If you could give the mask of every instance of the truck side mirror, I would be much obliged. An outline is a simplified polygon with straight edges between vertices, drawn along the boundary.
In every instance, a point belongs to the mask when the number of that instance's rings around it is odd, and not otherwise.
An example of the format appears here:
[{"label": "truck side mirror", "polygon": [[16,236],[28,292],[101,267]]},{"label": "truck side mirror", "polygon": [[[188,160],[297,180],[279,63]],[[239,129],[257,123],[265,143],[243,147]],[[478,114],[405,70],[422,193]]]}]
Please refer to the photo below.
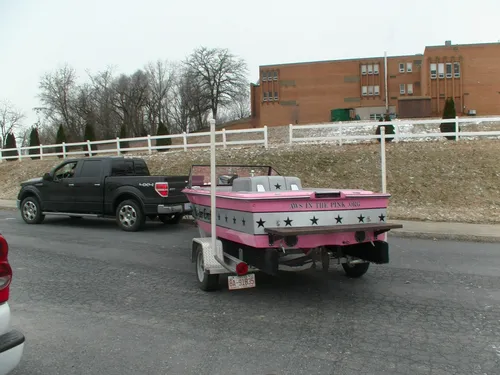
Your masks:
[{"label": "truck side mirror", "polygon": [[50,173],[45,173],[43,176],[43,180],[50,181],[52,181],[52,175],[51,177]]}]

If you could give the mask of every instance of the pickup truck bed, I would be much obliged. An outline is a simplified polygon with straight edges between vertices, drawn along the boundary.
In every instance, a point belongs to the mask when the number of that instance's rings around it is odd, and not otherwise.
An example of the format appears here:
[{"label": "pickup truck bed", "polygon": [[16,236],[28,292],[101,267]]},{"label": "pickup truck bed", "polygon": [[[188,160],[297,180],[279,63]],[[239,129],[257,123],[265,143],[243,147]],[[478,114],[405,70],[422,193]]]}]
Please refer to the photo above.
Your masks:
[{"label": "pickup truck bed", "polygon": [[185,214],[191,213],[191,205],[182,191],[187,184],[189,176],[151,176],[144,160],[140,158],[110,157],[90,157],[92,158],[68,159],[58,165],[42,177],[22,182],[18,197],[18,205],[24,221],[29,224],[40,224],[46,215],[65,215],[76,218],[87,216],[102,217],[115,216],[118,224],[124,231],[136,231],[142,229],[147,217],[154,219],[158,217],[165,223],[178,223]]}]

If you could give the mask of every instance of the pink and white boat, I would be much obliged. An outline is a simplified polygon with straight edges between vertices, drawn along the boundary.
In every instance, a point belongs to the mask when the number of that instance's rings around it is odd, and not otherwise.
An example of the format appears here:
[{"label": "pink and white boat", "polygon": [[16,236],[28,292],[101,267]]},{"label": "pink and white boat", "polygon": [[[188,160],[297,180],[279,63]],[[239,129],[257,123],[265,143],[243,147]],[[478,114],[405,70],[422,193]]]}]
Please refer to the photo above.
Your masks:
[{"label": "pink and white boat", "polygon": [[[279,270],[299,270],[316,266],[316,262],[320,262],[324,270],[328,270],[332,259],[342,264],[344,270],[349,277],[360,277],[367,271],[370,263],[388,264],[388,244],[385,240],[385,232],[403,225],[387,223],[387,209],[390,195],[363,190],[323,188],[303,188],[300,178],[293,176],[282,176],[270,166],[217,165],[214,172],[209,165],[192,165],[189,182],[184,192],[192,205],[193,215],[200,230],[200,238],[193,239],[192,260],[196,265],[198,280],[202,289],[207,291],[219,288],[219,274],[229,273],[229,289],[255,287],[255,271],[277,276]],[[215,178],[217,182],[214,190],[210,182]],[[216,240],[210,237],[215,232]]]}]

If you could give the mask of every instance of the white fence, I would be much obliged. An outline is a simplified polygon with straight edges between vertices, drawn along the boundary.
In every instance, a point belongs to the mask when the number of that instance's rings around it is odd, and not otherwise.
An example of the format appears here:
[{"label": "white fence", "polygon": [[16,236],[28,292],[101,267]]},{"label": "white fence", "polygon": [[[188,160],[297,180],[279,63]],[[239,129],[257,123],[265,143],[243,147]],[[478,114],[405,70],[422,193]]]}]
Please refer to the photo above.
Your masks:
[{"label": "white fence", "polygon": [[[146,152],[152,155],[153,151],[182,149],[186,152],[189,148],[204,147],[209,147],[211,142],[197,143],[188,143],[188,139],[196,137],[210,136],[210,132],[201,132],[197,133],[186,133],[163,136],[151,136],[119,139],[119,136],[115,139],[96,141],[91,141],[45,145],[26,147],[19,147],[16,149],[0,149],[0,161],[11,159],[20,159],[39,158],[59,156],[65,158],[78,155],[83,155],[114,154],[119,155],[123,152]],[[268,149],[268,136],[267,125],[262,128],[257,128],[237,130],[228,130],[216,131],[216,137],[221,135],[222,141],[216,142],[216,146],[221,146],[225,149],[227,146],[238,145],[262,145]],[[227,136],[233,134],[262,134],[262,139],[242,140],[227,141]],[[163,146],[153,145],[153,142],[161,139],[171,139],[173,144]],[[147,144],[145,146],[133,147],[120,147],[125,142],[142,142]],[[91,146],[110,145],[111,148],[96,149]],[[13,151],[17,151],[17,155],[13,155],[5,156]],[[174,144],[175,139],[183,140],[178,144]],[[36,150],[39,152],[30,154],[28,150]],[[48,149],[59,149],[62,151],[54,152]],[[72,151],[71,149],[77,147],[82,150]]]},{"label": "white fence", "polygon": [[[341,145],[344,143],[357,143],[365,141],[370,141],[381,138],[375,132],[379,125],[394,125],[394,135],[388,133],[387,138],[392,138],[394,142],[407,141],[427,141],[443,139],[447,137],[454,137],[457,141],[461,139],[476,139],[480,137],[494,138],[498,139],[500,136],[500,117],[464,118],[457,117],[453,119],[404,120],[396,120],[384,122],[374,121],[365,122],[357,121],[338,123],[334,123],[311,125],[289,125],[289,144],[300,143],[335,142]],[[476,126],[485,122],[498,122],[497,130],[489,131],[465,131],[467,127]],[[442,123],[450,123],[454,124],[454,132],[441,132],[438,126]],[[301,132],[305,136],[298,136]]]}]

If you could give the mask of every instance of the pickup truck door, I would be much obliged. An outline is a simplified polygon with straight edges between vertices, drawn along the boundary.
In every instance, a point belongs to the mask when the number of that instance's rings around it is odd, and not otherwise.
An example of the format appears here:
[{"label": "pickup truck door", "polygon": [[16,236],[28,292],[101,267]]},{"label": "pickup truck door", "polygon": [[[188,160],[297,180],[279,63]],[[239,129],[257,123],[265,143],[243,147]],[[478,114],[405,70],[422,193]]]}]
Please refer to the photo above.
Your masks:
[{"label": "pickup truck door", "polygon": [[43,209],[48,211],[65,212],[71,212],[74,206],[73,192],[74,180],[74,176],[78,163],[77,161],[70,161],[60,165],[53,173],[53,177],[51,181],[44,180],[39,189],[42,199],[43,205]]},{"label": "pickup truck door", "polygon": [[81,167],[78,168],[77,174],[74,180],[73,195],[75,204],[73,212],[77,213],[98,214],[103,214],[104,192],[104,181],[103,183],[104,161],[101,159],[89,159],[81,161]]}]

